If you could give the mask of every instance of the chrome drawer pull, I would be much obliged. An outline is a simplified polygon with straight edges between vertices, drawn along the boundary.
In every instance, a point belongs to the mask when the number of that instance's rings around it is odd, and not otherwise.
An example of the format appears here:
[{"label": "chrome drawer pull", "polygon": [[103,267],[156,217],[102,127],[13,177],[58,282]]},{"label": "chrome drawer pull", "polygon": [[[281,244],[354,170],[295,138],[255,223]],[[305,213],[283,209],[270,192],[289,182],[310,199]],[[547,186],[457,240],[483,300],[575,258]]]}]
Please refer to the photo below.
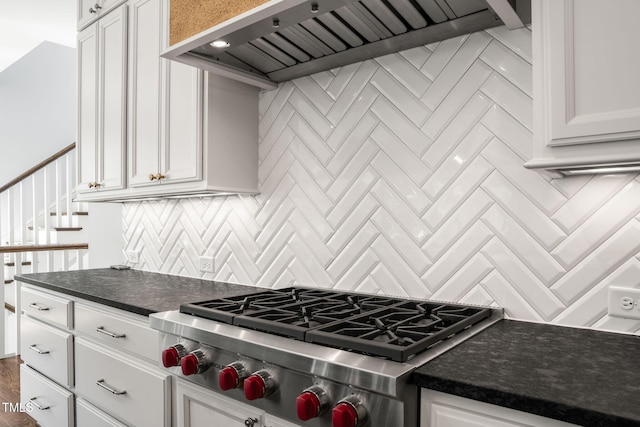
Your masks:
[{"label": "chrome drawer pull", "polygon": [[34,398],[29,399],[29,402],[33,404],[38,410],[45,410],[50,409],[50,406],[44,406],[36,402],[37,397],[32,397]]},{"label": "chrome drawer pull", "polygon": [[29,307],[33,308],[39,311],[48,311],[50,307],[38,305],[38,303],[32,303],[28,305],[30,306]]},{"label": "chrome drawer pull", "polygon": [[126,334],[119,334],[108,331],[104,329],[105,328],[101,326],[96,328],[96,331],[100,333],[104,334],[112,338],[125,338],[126,336]]},{"label": "chrome drawer pull", "polygon": [[51,353],[47,350],[41,350],[37,348],[37,345],[33,344],[35,345],[30,345],[29,348],[30,349],[34,351],[39,354],[47,354]]},{"label": "chrome drawer pull", "polygon": [[106,390],[115,395],[122,395],[126,394],[126,390],[121,390],[123,391],[116,390],[108,386],[104,381],[104,379],[99,379],[96,383],[98,386]]}]

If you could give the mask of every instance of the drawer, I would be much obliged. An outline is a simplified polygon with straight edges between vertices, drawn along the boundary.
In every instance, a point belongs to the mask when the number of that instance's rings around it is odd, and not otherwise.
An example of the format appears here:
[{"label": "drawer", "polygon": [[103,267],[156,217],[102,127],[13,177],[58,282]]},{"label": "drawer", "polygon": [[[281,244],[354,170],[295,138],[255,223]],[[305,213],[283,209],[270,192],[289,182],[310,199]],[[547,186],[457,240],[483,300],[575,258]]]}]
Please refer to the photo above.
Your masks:
[{"label": "drawer", "polygon": [[20,329],[21,333],[20,348],[21,356],[25,363],[63,386],[73,387],[73,335],[28,317],[22,315]]},{"label": "drawer", "polygon": [[113,416],[116,415],[126,423],[141,427],[171,426],[170,407],[171,377],[153,365],[139,361],[118,351],[108,349],[84,338],[77,338],[75,342],[76,378],[76,394]]},{"label": "drawer", "polygon": [[61,326],[70,329],[73,327],[72,316],[72,310],[73,304],[72,300],[22,286],[21,291],[21,304],[23,312],[28,315],[42,320],[46,322]]},{"label": "drawer", "polygon": [[79,398],[76,401],[76,418],[77,426],[82,427],[82,426],[99,427],[127,427],[126,425],[121,423],[113,418],[109,416],[83,399]]},{"label": "drawer", "polygon": [[43,427],[62,427],[66,426],[71,427],[75,426],[74,417],[74,397],[72,393],[59,386],[45,377],[23,364],[20,368],[21,405],[27,412],[32,417]]},{"label": "drawer", "polygon": [[82,303],[75,303],[75,328],[78,334],[85,335],[105,343],[107,346],[129,351],[155,362],[160,362],[158,332],[148,327],[148,318],[136,315],[119,314],[104,310],[98,307]]}]

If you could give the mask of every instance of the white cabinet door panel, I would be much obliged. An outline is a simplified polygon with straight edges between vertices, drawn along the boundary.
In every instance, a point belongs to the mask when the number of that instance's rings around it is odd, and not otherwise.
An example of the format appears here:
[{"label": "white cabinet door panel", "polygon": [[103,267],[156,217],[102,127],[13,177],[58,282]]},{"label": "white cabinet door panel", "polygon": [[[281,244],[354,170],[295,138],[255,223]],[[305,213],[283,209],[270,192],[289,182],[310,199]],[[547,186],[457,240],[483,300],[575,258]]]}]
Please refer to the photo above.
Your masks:
[{"label": "white cabinet door panel", "polygon": [[246,420],[257,420],[253,427],[264,427],[263,420],[263,413],[259,410],[207,390],[178,378],[176,382],[177,427],[237,426],[243,426]]}]

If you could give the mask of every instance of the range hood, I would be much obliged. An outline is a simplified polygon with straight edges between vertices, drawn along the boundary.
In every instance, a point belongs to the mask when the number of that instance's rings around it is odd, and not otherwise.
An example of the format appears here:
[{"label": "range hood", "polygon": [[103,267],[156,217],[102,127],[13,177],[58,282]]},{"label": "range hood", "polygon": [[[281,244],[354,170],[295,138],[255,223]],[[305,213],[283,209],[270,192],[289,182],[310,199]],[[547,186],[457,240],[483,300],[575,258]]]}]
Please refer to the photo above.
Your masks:
[{"label": "range hood", "polygon": [[[530,22],[530,0],[289,0],[257,1],[260,5],[173,44],[161,56],[267,89],[276,87],[277,83],[403,50],[505,24],[511,29],[521,27]],[[178,9],[180,1],[172,0],[171,20],[177,13],[182,15],[182,26],[203,21],[202,12],[194,9],[185,13],[184,8]],[[209,1],[215,3],[215,8],[233,7],[234,2]]]}]

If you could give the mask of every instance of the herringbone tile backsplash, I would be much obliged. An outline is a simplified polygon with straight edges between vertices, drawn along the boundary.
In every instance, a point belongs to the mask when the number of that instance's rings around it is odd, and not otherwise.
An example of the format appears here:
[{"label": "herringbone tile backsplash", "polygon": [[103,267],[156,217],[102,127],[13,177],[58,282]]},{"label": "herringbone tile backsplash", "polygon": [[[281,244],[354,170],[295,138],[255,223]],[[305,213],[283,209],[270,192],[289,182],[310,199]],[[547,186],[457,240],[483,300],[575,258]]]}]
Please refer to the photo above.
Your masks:
[{"label": "herringbone tile backsplash", "polygon": [[[532,153],[532,100],[531,33],[527,29],[510,32],[503,27],[359,63],[281,84],[278,89],[263,93],[260,102],[260,195],[127,203],[124,208],[125,250],[141,250],[139,269],[268,287],[296,284],[502,306],[511,318],[630,332],[640,331],[640,322],[607,316],[607,289],[611,284],[640,288],[640,180],[637,175],[579,177],[554,180],[522,166]],[[214,256],[216,273],[200,274],[196,259],[201,255]]]}]

